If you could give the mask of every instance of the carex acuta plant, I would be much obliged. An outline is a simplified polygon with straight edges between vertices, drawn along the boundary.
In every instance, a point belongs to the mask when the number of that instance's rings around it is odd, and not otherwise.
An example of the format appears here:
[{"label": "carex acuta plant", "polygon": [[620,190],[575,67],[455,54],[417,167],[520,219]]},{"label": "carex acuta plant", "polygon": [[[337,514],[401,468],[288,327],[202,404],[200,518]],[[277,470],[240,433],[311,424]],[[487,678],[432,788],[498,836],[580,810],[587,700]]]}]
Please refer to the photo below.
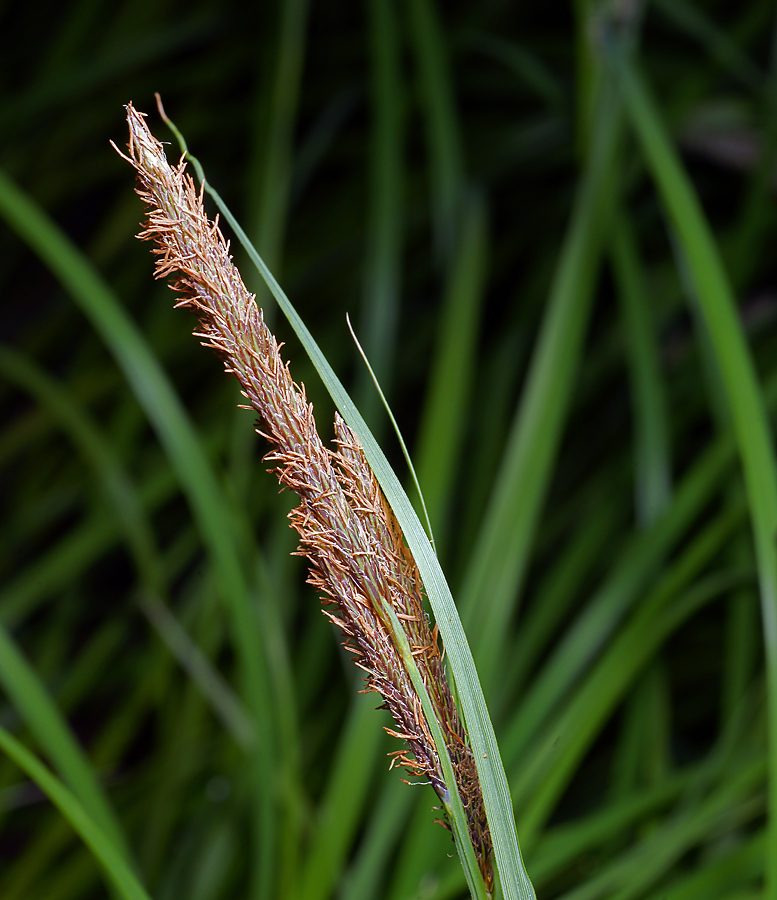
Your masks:
[{"label": "carex acuta plant", "polygon": [[[452,792],[456,792],[465,812],[467,835],[456,834],[458,846],[464,839],[471,844],[486,894],[493,889],[492,844],[473,752],[446,678],[436,625],[432,630],[423,605],[421,577],[354,431],[336,414],[334,447],[326,447],[320,438],[304,388],[293,381],[277,342],[237,270],[216,219],[209,220],[203,205],[203,190],[197,190],[183,160],[170,166],[161,143],[152,136],[141,113],[127,106],[130,139],[127,159],[137,171],[137,192],[147,207],[147,223],[139,237],[153,242],[157,278],[172,277],[178,306],[193,308],[199,320],[198,337],[222,357],[226,371],[237,377],[248,408],[259,415],[257,430],[272,448],[266,457],[281,483],[298,494],[299,504],[290,514],[291,525],[300,535],[299,553],[309,561],[309,582],[321,593],[324,612],[345,635],[345,645],[365,674],[366,690],[379,693],[396,724],[387,732],[403,742],[402,748],[391,752],[392,764],[433,786],[449,819]],[[419,691],[424,692],[437,725],[432,728]]]}]

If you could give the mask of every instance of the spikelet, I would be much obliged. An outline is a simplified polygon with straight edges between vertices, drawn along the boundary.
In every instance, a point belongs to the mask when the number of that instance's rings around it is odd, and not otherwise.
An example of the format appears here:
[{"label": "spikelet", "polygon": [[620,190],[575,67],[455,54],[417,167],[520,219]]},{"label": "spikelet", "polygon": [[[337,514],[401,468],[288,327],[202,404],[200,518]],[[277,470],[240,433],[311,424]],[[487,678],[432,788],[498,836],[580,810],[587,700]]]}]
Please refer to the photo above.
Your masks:
[{"label": "spikelet", "polygon": [[193,308],[200,321],[196,335],[223,358],[226,371],[236,376],[249,407],[259,415],[258,431],[273,447],[267,455],[280,482],[298,494],[300,503],[288,516],[300,539],[299,553],[310,561],[309,582],[321,593],[325,614],[341,629],[355,662],[366,674],[366,690],[379,692],[396,725],[387,732],[406,744],[392,755],[392,763],[429,782],[447,805],[449,795],[439,757],[414,686],[380,611],[379,597],[389,601],[405,632],[446,741],[459,792],[468,817],[470,835],[488,891],[493,883],[491,841],[473,755],[446,679],[435,626],[433,632],[423,607],[420,574],[355,435],[338,414],[335,419],[336,450],[323,446],[303,386],[295,385],[253,296],[246,290],[216,221],[210,222],[204,210],[202,190],[197,191],[182,159],[175,168],[169,165],[161,143],[152,136],[141,113],[128,105],[129,155],[120,154],[137,169],[137,192],[147,207],[147,223],[139,238],[153,241],[157,278],[173,277],[178,306]]}]

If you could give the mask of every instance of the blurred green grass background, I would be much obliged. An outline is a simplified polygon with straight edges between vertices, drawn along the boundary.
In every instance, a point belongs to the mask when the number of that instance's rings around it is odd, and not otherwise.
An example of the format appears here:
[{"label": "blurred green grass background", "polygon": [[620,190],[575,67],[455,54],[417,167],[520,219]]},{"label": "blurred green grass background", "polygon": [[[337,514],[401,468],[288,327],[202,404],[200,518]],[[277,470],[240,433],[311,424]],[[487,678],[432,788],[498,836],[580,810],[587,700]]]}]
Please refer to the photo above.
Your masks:
[{"label": "blurred green grass background", "polygon": [[[343,654],[309,587],[284,516],[291,502],[260,462],[264,447],[218,362],[188,334],[195,323],[153,279],[148,248],[133,239],[142,213],[129,168],[107,144],[127,141],[122,106],[132,99],[162,140],[168,136],[154,109],[154,90],[293,301],[401,473],[401,455],[346,329],[348,312],[408,440],[431,516],[437,547],[472,646],[510,781],[524,858],[539,897],[572,899],[777,897],[777,628],[768,629],[777,605],[777,482],[769,432],[777,401],[777,270],[774,264],[777,107],[774,4],[667,1],[515,6],[501,2],[234,3],[84,2],[0,7],[0,278],[3,312],[0,334],[0,725],[51,768],[155,900],[283,897],[352,900],[463,897],[464,879],[447,832],[432,823],[434,794],[388,773],[386,722]],[[100,864],[30,777],[4,754],[0,758],[0,898],[106,897]],[[332,406],[290,330],[245,267],[329,438]]]}]

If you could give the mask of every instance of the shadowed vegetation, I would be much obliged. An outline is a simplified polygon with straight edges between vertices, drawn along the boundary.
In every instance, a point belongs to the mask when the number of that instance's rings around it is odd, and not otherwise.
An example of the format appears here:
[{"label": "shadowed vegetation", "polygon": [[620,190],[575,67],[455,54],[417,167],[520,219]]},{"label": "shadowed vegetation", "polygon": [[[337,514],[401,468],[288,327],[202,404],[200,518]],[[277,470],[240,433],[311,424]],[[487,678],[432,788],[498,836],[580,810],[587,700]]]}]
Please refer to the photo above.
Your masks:
[{"label": "shadowed vegetation", "polygon": [[[84,0],[59,6],[0,9],[0,279],[2,283],[0,478],[0,897],[104,898],[107,878],[121,897],[403,900],[467,896],[449,832],[432,823],[433,790],[403,785],[389,767],[391,719],[364,687],[308,584],[286,517],[294,502],[265,471],[268,448],[218,361],[199,347],[135,235],[142,215],[129,168],[108,146],[126,142],[123,104],[147,111],[156,137],[169,140],[152,100],[157,90],[207,173],[288,295],[414,498],[401,451],[346,325],[347,312],[412,451],[439,555],[471,647],[507,774],[524,861],[539,898],[777,898],[777,698],[777,473],[771,435],[777,410],[777,292],[775,288],[777,81],[773,53],[774,3],[576,3],[568,9],[408,2],[229,4]],[[231,250],[312,403],[326,444],[335,409],[310,360],[235,239]]]}]

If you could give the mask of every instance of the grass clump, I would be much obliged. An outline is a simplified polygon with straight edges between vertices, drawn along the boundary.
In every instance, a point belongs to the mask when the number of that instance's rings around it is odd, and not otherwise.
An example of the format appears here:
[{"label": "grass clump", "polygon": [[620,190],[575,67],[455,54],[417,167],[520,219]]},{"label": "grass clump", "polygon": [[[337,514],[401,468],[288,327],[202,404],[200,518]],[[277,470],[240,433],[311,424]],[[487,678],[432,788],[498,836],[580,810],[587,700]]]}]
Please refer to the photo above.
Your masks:
[{"label": "grass clump", "polygon": [[[319,446],[348,505],[370,510],[396,536],[384,496],[404,535],[391,558],[414,586],[403,545],[418,566],[477,773],[494,848],[494,895],[520,896],[517,833],[537,895],[549,900],[768,897],[775,895],[774,426],[777,399],[773,176],[777,149],[772,3],[577,4],[566,13],[499,5],[370,0],[358,17],[347,4],[227,4],[88,0],[51,9],[18,7],[0,12],[0,205],[4,310],[0,370],[0,534],[0,897],[101,898],[105,872],[119,891],[156,900],[461,898],[475,892],[451,854],[450,834],[430,822],[431,790],[401,785],[385,761],[400,745],[377,725],[416,737],[421,720],[410,700],[411,730],[378,711],[322,616],[311,614],[311,592],[275,482],[261,473],[261,448],[235,387],[184,333],[167,291],[152,285],[146,252],[128,239],[139,218],[124,164],[107,146],[121,137],[120,108],[160,91],[224,198],[211,198],[238,241],[231,250],[322,426],[339,414],[342,445]],[[348,313],[409,444],[436,538],[433,550],[394,472],[405,467],[345,325]],[[429,728],[438,701],[409,678]],[[351,476],[366,474],[359,446],[376,480],[350,501]],[[278,278],[252,273],[247,239]],[[393,603],[369,627],[396,631]],[[408,634],[406,653],[434,643]],[[368,594],[385,592],[382,566]],[[224,199],[244,228],[232,227]]]}]

